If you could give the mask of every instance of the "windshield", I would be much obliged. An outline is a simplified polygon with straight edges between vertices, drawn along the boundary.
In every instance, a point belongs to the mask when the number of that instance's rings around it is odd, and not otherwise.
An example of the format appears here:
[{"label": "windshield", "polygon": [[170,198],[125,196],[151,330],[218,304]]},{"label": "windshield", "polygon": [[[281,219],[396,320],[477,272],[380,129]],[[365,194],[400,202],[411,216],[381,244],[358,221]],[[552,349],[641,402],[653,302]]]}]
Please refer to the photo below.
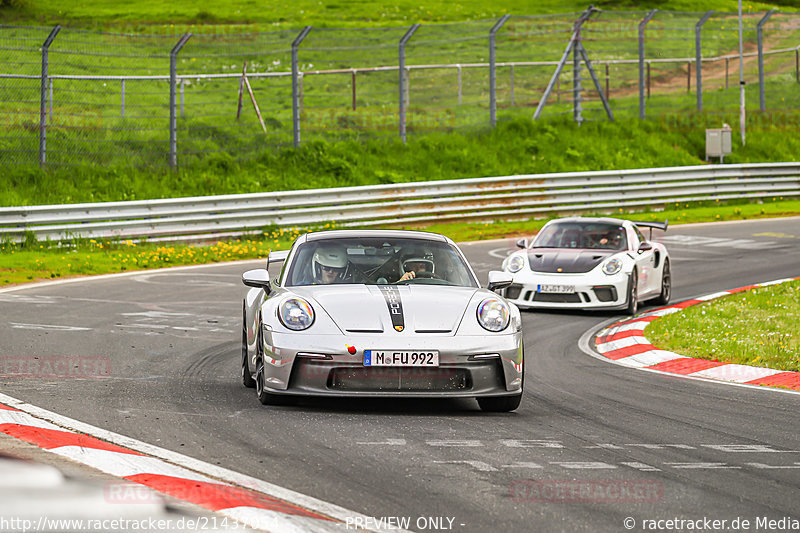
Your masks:
[{"label": "windshield", "polygon": [[592,249],[627,250],[627,241],[625,229],[619,225],[604,223],[570,222],[558,222],[547,226],[538,234],[533,244],[532,248],[569,248]]},{"label": "windshield", "polygon": [[285,282],[286,286],[333,284],[365,284],[369,285],[392,284],[421,284],[478,287],[477,283],[458,250],[449,243],[418,239],[389,239],[377,237],[363,237],[362,238],[332,239],[307,242],[299,246],[289,267]]}]

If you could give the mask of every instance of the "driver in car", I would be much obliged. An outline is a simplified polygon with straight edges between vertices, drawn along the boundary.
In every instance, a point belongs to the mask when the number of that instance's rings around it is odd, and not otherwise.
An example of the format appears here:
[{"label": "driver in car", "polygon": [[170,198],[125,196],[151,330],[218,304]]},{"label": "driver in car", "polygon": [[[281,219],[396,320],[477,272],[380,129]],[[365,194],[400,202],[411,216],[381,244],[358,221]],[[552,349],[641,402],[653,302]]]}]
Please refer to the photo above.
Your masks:
[{"label": "driver in car", "polygon": [[327,284],[340,283],[344,281],[347,275],[348,260],[346,251],[343,247],[336,245],[320,245],[314,253],[312,261],[314,284]]},{"label": "driver in car", "polygon": [[433,260],[422,257],[411,257],[403,261],[403,267],[404,273],[398,281],[399,282],[413,279],[419,275],[430,278],[434,275],[435,266]]}]

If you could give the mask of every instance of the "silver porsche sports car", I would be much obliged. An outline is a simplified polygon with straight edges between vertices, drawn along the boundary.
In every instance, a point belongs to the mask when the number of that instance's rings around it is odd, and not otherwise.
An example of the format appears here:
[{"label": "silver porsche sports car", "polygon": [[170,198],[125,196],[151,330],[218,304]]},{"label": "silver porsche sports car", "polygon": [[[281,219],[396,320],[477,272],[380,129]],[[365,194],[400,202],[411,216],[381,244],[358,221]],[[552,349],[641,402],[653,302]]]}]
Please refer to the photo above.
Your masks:
[{"label": "silver porsche sports car", "polygon": [[282,404],[301,396],[408,397],[475,397],[483,411],[511,411],[519,406],[523,389],[523,344],[519,309],[494,292],[511,284],[511,274],[490,271],[487,289],[482,289],[463,254],[451,239],[432,233],[392,230],[338,230],[302,234],[288,252],[272,252],[267,262],[284,261],[280,275],[271,281],[266,268],[244,272],[242,282],[250,288],[243,301],[242,378],[245,386],[254,387],[262,404]]},{"label": "silver porsche sports car", "polygon": [[667,249],[663,244],[647,239],[640,229],[667,231],[667,222],[635,222],[613,218],[573,217],[549,221],[530,244],[524,239],[516,243],[522,250],[512,253],[504,260],[502,268],[513,276],[513,284],[505,289],[505,296],[521,308],[624,309],[630,314],[636,314],[640,301],[650,300],[663,306],[670,301],[672,281],[670,259]]}]

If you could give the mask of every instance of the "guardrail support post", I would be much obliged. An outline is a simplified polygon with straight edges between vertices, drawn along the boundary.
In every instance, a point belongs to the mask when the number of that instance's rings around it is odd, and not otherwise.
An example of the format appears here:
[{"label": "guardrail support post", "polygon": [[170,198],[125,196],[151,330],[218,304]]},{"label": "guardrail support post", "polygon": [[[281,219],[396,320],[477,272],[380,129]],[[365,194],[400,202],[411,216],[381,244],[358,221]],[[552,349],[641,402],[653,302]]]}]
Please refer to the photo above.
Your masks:
[{"label": "guardrail support post", "polygon": [[646,118],[645,95],[645,27],[650,22],[657,12],[657,9],[652,9],[638,25],[638,42],[639,76],[639,118],[643,120]]},{"label": "guardrail support post", "polygon": [[48,92],[49,80],[48,76],[49,58],[49,48],[56,36],[62,28],[60,25],[56,25],[52,30],[42,46],[42,57],[40,107],[40,124],[39,147],[39,162],[41,167],[44,168],[46,164],[46,145],[47,133],[46,135],[48,116]]},{"label": "guardrail support post", "polygon": [[294,147],[298,149],[300,142],[300,109],[301,105],[300,100],[299,74],[298,55],[298,50],[299,46],[311,30],[312,26],[306,26],[295,39],[292,44],[291,52],[292,70],[292,90],[293,130],[293,139]]},{"label": "guardrail support post", "polygon": [[177,70],[177,55],[182,49],[191,37],[192,33],[185,33],[179,40],[170,52],[170,144],[169,148],[170,152],[169,159],[170,167],[174,170],[177,166]]},{"label": "guardrail support post", "polygon": [[701,112],[703,107],[702,96],[702,60],[701,35],[702,27],[714,13],[713,10],[705,13],[697,23],[695,27],[696,61],[697,110]]},{"label": "guardrail support post", "polygon": [[763,55],[763,27],[775,12],[775,10],[769,10],[762,18],[757,25],[758,64],[759,82],[759,91],[760,111],[765,112],[765,83]]},{"label": "guardrail support post", "polygon": [[420,26],[420,24],[413,24],[406,32],[399,42],[399,83],[399,133],[401,138],[404,143],[406,142],[406,88],[405,80],[406,76],[405,59],[405,46]]},{"label": "guardrail support post", "polygon": [[501,17],[492,27],[489,34],[489,48],[490,78],[490,124],[493,129],[496,125],[496,34],[510,17],[507,13]]}]

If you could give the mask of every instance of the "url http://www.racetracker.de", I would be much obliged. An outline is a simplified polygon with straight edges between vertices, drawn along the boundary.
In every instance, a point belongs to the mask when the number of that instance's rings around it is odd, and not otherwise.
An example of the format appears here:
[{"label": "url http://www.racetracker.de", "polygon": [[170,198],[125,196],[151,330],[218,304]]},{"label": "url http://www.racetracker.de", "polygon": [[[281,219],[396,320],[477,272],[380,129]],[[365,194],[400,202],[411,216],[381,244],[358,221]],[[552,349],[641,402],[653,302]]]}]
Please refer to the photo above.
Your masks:
[{"label": "url http://www.racetracker.de", "polygon": [[246,526],[235,520],[223,516],[167,518],[156,518],[152,517],[139,519],[121,518],[85,519],[69,518],[51,518],[44,516],[37,519],[14,517],[0,517],[0,531],[12,533],[57,532],[69,531],[76,532],[85,531],[89,532],[126,531],[139,532],[178,531],[185,532],[189,531],[202,532],[246,530]]}]

